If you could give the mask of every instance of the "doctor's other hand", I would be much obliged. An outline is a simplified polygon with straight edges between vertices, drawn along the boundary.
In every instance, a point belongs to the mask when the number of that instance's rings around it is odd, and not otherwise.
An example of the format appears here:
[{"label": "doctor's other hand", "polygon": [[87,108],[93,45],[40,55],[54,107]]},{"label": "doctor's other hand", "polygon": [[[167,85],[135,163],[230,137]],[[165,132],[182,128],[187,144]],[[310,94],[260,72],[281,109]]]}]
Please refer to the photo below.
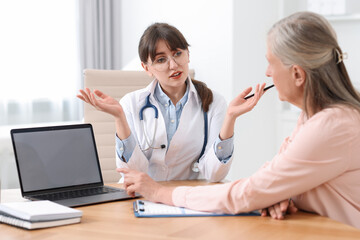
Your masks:
[{"label": "doctor's other hand", "polygon": [[291,199],[286,199],[267,208],[263,209],[260,210],[262,218],[269,215],[274,219],[282,220],[286,214],[287,213],[292,214],[297,212],[298,210],[294,203]]},{"label": "doctor's other hand", "polygon": [[254,96],[247,99],[244,98],[252,91],[252,87],[249,87],[246,89],[231,101],[228,107],[227,111],[227,115],[231,117],[236,118],[241,115],[252,110],[256,105],[261,97],[262,97],[264,93],[265,83],[261,84],[257,84],[255,88],[254,95]]},{"label": "doctor's other hand", "polygon": [[259,83],[255,88],[254,96],[247,99],[244,98],[252,91],[252,86],[246,89],[240,94],[231,101],[228,107],[221,130],[219,136],[221,140],[225,140],[233,136],[234,132],[234,129],[236,118],[245,113],[253,109],[258,102],[261,97],[264,93],[265,83],[263,83],[260,87]]},{"label": "doctor's other hand", "polygon": [[111,97],[98,90],[94,90],[94,92],[91,92],[89,88],[85,88],[85,90],[79,90],[81,94],[76,95],[80,99],[96,108],[98,110],[105,112],[114,116],[115,118],[120,117],[124,114],[123,111],[122,107],[118,101]]},{"label": "doctor's other hand", "polygon": [[123,173],[124,181],[124,187],[128,195],[134,197],[136,192],[140,194],[145,198],[150,201],[155,202],[161,202],[169,205],[173,205],[172,198],[173,187],[166,187],[160,184],[155,181],[148,175],[146,173],[137,171],[132,169],[124,168],[118,168],[116,169],[119,173]]}]

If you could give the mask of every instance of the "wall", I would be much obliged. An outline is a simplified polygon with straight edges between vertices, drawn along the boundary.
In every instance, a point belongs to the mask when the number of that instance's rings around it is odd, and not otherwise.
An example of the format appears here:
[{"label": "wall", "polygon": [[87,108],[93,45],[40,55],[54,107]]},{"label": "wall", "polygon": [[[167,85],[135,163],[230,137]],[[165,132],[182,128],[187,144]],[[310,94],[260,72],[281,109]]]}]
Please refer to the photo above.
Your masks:
[{"label": "wall", "polygon": [[[234,1],[234,32],[233,77],[233,96],[235,96],[248,86],[254,86],[258,83],[266,82],[268,86],[273,81],[265,76],[265,72],[267,65],[267,61],[265,57],[266,51],[266,34],[270,27],[278,20],[279,14],[279,1],[275,0],[261,1],[263,0],[257,0],[253,1]],[[276,134],[276,125],[277,91],[273,88],[266,93],[255,108],[250,112],[240,117],[237,121],[235,132],[235,152],[233,165],[228,176],[231,180],[249,176],[257,170],[264,162],[272,159],[276,152],[275,142]]]},{"label": "wall", "polygon": [[174,0],[136,0],[128,1],[124,0],[121,5],[122,11],[121,23],[122,33],[122,62],[124,65],[131,64],[126,69],[141,69],[140,63],[137,50],[139,39],[146,28],[151,24],[155,22],[166,22],[178,28],[184,35],[190,45],[190,67],[195,69],[195,77],[200,80],[206,82],[210,88],[215,89],[220,93],[230,99],[230,94],[232,87],[232,73],[233,13],[233,0],[227,0],[220,1],[214,0],[184,0],[180,1]]}]

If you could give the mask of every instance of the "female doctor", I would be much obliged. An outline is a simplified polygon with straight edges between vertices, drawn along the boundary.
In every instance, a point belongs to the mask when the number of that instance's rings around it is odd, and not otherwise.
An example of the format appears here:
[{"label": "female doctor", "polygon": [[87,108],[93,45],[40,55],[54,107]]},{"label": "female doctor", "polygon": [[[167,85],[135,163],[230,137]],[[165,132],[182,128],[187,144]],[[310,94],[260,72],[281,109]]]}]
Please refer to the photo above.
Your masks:
[{"label": "female doctor", "polygon": [[201,177],[214,182],[222,180],[228,173],[232,161],[234,124],[237,117],[242,114],[249,111],[255,106],[262,95],[265,84],[256,86],[255,96],[247,100],[243,98],[251,92],[251,87],[247,89],[231,102],[226,111],[226,103],[223,97],[209,89],[204,83],[189,78],[189,45],[184,37],[178,29],[165,23],[156,23],[149,26],[142,35],[138,47],[141,64],[148,75],[155,78],[147,87],[127,94],[119,102],[98,90],[92,92],[88,89],[80,90],[79,98],[99,110],[110,114],[115,117],[116,131],[116,158],[117,166],[121,168],[129,168],[148,173],[156,181],[195,179]]}]

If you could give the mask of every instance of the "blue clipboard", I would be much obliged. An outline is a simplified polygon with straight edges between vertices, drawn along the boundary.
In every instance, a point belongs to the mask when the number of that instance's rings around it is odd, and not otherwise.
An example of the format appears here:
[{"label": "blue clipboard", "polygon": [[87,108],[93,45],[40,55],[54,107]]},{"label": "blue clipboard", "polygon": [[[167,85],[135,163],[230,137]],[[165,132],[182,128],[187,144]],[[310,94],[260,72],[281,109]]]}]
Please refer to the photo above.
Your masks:
[{"label": "blue clipboard", "polygon": [[260,213],[258,211],[246,212],[248,213],[230,214],[207,212],[196,211],[188,209],[181,207],[170,206],[168,205],[141,200],[137,200],[133,202],[134,215],[137,217],[149,218],[158,217],[193,217],[226,216],[260,216]]}]

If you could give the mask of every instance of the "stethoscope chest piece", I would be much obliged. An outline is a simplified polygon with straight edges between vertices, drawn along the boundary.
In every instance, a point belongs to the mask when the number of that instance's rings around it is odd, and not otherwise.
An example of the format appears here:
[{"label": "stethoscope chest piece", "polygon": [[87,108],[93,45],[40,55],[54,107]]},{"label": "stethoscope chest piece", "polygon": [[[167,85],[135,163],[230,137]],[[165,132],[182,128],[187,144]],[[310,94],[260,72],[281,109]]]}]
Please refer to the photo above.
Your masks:
[{"label": "stethoscope chest piece", "polygon": [[192,166],[192,171],[196,173],[198,173],[199,172],[198,163],[197,161],[193,163]]}]

